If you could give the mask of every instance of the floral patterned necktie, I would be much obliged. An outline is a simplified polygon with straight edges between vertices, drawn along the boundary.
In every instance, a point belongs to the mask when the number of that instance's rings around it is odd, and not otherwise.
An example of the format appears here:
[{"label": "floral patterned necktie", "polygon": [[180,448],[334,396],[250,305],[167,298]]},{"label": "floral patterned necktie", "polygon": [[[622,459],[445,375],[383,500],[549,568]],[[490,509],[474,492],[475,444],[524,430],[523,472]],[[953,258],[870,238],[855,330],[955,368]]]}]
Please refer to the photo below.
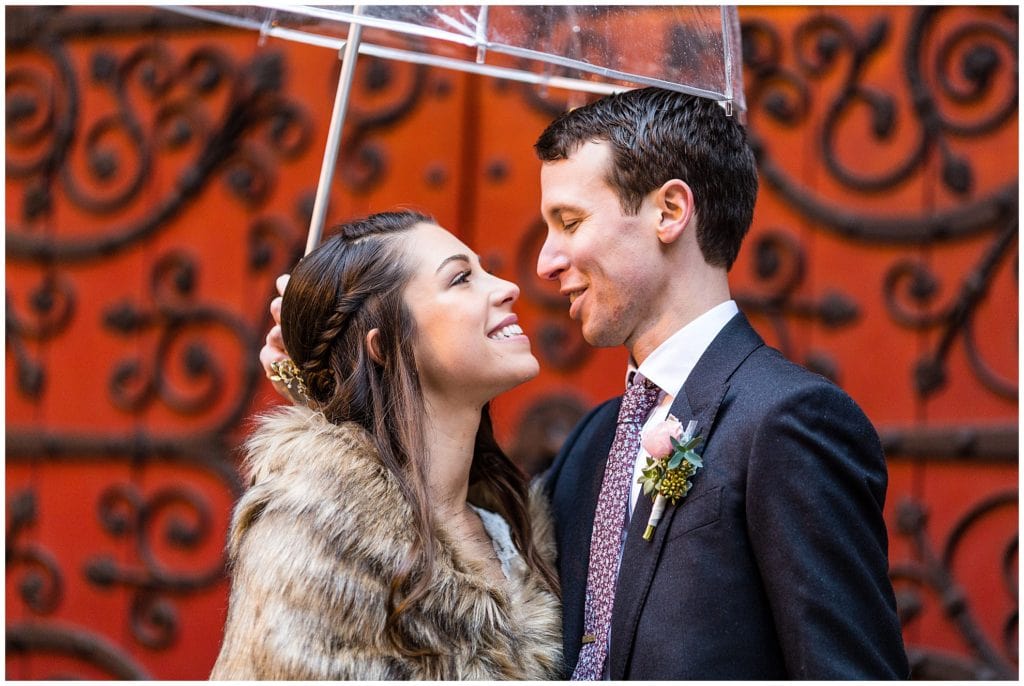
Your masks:
[{"label": "floral patterned necktie", "polygon": [[647,379],[635,376],[623,397],[618,416],[615,436],[609,455],[597,504],[592,532],[585,602],[585,633],[579,659],[572,676],[573,680],[601,680],[608,651],[608,641],[621,545],[630,491],[630,482],[640,443],[641,428],[656,403],[660,389]]}]

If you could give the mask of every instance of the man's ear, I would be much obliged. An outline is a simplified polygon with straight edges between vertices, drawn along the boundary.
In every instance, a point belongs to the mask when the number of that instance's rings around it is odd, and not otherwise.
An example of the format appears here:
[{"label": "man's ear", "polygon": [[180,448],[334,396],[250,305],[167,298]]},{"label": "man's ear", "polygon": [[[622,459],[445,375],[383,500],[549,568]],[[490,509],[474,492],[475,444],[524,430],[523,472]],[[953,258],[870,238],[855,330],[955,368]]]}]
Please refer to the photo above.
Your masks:
[{"label": "man's ear", "polygon": [[693,194],[688,184],[678,179],[671,179],[663,184],[656,192],[655,200],[660,216],[657,232],[659,240],[665,244],[671,244],[679,238],[690,224],[694,211]]},{"label": "man's ear", "polygon": [[373,327],[366,335],[365,342],[368,353],[370,357],[377,365],[384,365],[383,356],[380,350],[379,329]]}]

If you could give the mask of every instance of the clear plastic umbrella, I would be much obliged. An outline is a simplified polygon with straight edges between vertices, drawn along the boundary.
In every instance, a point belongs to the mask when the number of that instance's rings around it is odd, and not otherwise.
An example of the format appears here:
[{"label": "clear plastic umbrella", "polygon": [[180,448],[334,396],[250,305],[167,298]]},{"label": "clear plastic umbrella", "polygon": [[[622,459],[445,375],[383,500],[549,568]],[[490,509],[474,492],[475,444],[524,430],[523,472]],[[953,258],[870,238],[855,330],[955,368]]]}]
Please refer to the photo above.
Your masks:
[{"label": "clear plastic umbrella", "polygon": [[363,54],[565,89],[604,94],[650,85],[681,91],[718,101],[729,112],[745,110],[742,85],[739,25],[735,6],[551,6],[467,5],[463,6],[389,5],[315,6],[270,4],[242,6],[164,6],[169,10],[220,23],[258,31],[261,39],[285,39],[337,50],[343,62],[306,247],[307,253],[319,244],[357,56]]}]

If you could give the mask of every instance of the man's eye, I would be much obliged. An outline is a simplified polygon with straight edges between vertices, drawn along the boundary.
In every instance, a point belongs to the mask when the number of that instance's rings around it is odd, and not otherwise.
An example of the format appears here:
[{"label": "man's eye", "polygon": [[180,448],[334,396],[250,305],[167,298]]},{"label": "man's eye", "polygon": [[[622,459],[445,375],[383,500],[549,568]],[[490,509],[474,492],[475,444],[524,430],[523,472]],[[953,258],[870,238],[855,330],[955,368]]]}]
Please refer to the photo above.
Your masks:
[{"label": "man's eye", "polygon": [[469,282],[469,278],[471,274],[471,270],[464,270],[457,274],[453,280],[451,281],[450,286],[454,286]]},{"label": "man's eye", "polygon": [[570,233],[574,232],[579,226],[581,222],[575,219],[573,220],[564,221],[563,228],[564,231]]}]

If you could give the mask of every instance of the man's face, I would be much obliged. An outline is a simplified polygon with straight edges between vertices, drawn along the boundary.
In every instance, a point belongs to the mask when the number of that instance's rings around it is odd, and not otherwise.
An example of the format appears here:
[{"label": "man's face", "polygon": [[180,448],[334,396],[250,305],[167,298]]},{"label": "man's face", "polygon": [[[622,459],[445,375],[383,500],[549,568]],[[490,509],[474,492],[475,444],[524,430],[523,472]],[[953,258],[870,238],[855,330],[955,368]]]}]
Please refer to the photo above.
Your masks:
[{"label": "man's face", "polygon": [[611,161],[610,144],[590,142],[584,145],[568,159],[543,163],[541,173],[542,199],[541,210],[548,228],[547,236],[538,258],[537,273],[542,279],[559,280],[561,293],[568,298],[570,318],[581,322],[583,337],[595,347],[632,346],[657,317],[664,267],[656,231],[659,213],[648,197],[635,216],[625,214],[616,193],[605,180]]}]

